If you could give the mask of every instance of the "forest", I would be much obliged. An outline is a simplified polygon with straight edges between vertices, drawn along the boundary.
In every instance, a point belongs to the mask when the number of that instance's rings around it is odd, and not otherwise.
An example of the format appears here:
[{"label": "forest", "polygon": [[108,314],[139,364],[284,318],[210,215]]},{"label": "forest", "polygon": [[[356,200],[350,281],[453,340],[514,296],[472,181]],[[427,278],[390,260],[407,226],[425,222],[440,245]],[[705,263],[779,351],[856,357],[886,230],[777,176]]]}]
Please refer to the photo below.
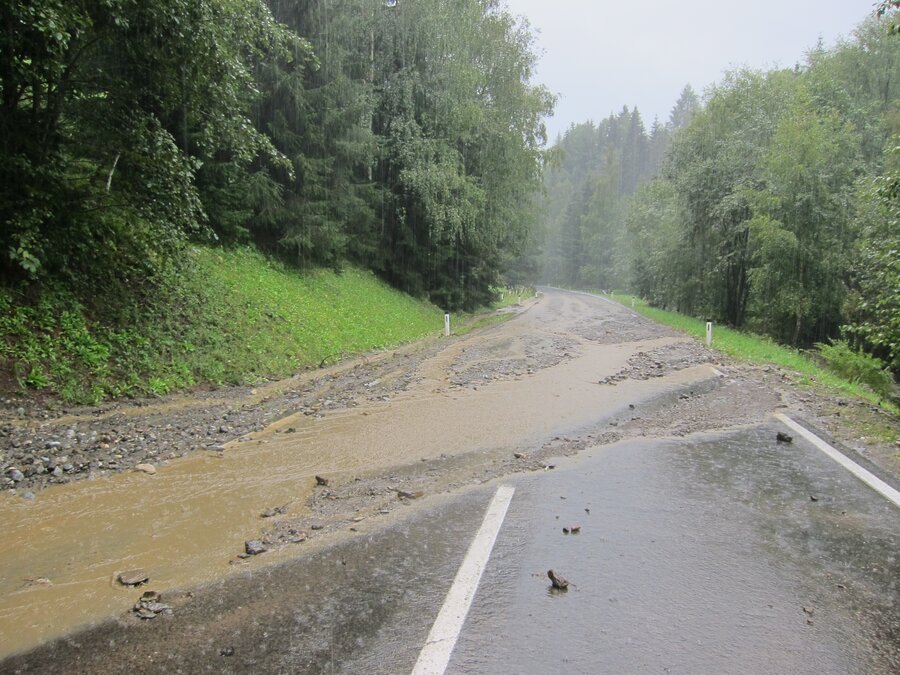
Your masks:
[{"label": "forest", "polygon": [[[533,80],[538,53],[531,27],[498,0],[16,0],[0,5],[0,330],[3,334],[0,369],[28,388],[45,386],[54,367],[73,383],[102,366],[113,373],[153,339],[147,329],[164,316],[172,324],[138,379],[147,383],[162,362],[187,373],[174,378],[179,387],[208,377],[177,361],[199,348],[174,321],[208,305],[195,248],[250,249],[297,270],[363,268],[408,295],[432,302],[445,311],[472,310],[492,302],[499,284],[536,284],[631,291],[658,306],[755,332],[800,349],[833,343],[874,356],[900,372],[900,40],[892,1],[835,46],[816,45],[792,68],[732,71],[703,93],[686,86],[666,119],[646,123],[638,109],[625,107],[598,122],[575,123],[548,149],[544,121],[553,111],[554,95]],[[80,336],[61,352],[59,337],[68,333]],[[217,321],[239,309],[219,303]],[[79,371],[64,362],[76,358],[87,364]],[[104,383],[89,398],[101,398],[110,388]]]},{"label": "forest", "polygon": [[890,15],[868,19],[832,48],[818,44],[794,67],[760,71],[746,69],[732,70],[701,96],[686,86],[666,121],[654,120],[648,131],[638,110],[625,108],[596,124],[588,122],[571,126],[550,151],[544,205],[547,221],[541,254],[543,274],[548,283],[577,287],[630,290],[657,306],[759,333],[800,349],[837,340],[848,349],[866,351],[900,372],[900,82],[900,40]]},{"label": "forest", "polygon": [[493,0],[84,0],[11,0],[0,7],[0,222],[0,285],[17,293],[18,302],[32,302],[48,288],[64,286],[97,317],[116,322],[115,310],[155,302],[178,284],[188,244],[251,245],[301,268],[361,265],[404,291],[450,309],[470,309],[488,302],[503,270],[524,250],[536,211],[531,207],[540,188],[544,119],[554,105],[551,94],[530,82],[535,58],[530,29]]}]

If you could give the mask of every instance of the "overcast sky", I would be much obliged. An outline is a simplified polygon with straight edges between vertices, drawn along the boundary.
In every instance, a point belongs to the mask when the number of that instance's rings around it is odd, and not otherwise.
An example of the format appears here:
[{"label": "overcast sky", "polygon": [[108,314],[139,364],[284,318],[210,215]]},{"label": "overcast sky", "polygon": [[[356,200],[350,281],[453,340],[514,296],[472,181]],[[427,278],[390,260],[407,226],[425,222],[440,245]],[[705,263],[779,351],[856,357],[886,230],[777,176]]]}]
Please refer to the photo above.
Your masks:
[{"label": "overcast sky", "polygon": [[698,93],[721,78],[723,72],[739,65],[760,68],[795,65],[821,36],[827,47],[848,34],[873,11],[874,0],[752,0],[748,2],[723,2],[719,0],[650,0],[640,3],[617,0],[506,0],[512,13],[525,16],[536,31],[542,53],[536,79],[559,96],[555,116],[547,123],[551,141],[570,125],[591,119],[598,121],[625,105],[638,107],[648,128],[656,115],[664,122],[685,84],[690,83]]}]

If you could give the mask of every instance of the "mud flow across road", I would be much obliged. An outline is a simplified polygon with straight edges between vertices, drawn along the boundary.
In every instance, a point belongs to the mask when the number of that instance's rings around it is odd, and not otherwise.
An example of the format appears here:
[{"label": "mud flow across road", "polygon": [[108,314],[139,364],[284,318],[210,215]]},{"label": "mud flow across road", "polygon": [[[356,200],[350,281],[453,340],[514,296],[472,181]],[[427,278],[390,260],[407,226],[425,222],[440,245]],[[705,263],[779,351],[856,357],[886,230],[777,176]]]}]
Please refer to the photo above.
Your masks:
[{"label": "mud flow across road", "polygon": [[[138,631],[141,620],[130,610],[146,587],[164,595],[176,618],[197,587],[310,553],[379,523],[399,522],[437,497],[511,473],[545,470],[551,458],[640,435],[681,435],[754,423],[785,404],[783,394],[765,380],[719,359],[692,340],[653,323],[606,299],[548,289],[509,321],[462,337],[424,343],[361,359],[252,390],[243,388],[129,408],[116,407],[43,417],[38,411],[14,411],[4,423],[4,462],[43,467],[24,477],[0,499],[0,659],[111,618]],[[141,569],[150,580],[140,589],[120,584],[119,573]],[[247,541],[257,541],[266,552],[248,557]],[[135,465],[149,463],[154,471],[133,471]]]}]

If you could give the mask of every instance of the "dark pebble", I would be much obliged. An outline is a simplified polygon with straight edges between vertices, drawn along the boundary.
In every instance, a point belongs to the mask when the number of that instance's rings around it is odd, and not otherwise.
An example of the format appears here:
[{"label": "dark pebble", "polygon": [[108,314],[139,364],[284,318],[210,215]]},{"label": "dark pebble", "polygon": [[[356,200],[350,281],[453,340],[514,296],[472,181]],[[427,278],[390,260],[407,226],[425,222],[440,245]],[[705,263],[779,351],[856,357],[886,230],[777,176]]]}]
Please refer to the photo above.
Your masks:
[{"label": "dark pebble", "polygon": [[262,553],[268,550],[261,540],[250,540],[245,542],[245,552],[249,555],[257,555]]}]

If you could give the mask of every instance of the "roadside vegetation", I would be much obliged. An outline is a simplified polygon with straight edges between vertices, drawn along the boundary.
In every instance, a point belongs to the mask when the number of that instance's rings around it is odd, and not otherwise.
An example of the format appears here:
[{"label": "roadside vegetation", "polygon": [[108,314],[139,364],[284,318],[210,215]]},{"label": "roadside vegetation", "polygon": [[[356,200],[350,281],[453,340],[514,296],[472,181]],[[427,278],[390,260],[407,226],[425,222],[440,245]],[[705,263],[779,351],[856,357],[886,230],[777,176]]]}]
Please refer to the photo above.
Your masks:
[{"label": "roadside vegetation", "polygon": [[399,289],[453,311],[470,311],[493,302],[491,288],[522,274],[520,260],[537,215],[534,205],[540,185],[545,116],[552,111],[554,96],[531,80],[536,60],[533,34],[503,4],[478,0],[334,0],[324,5],[318,0],[151,0],[145,2],[36,0],[3,5],[0,21],[11,28],[0,57],[0,284],[61,285],[82,302],[104,293],[108,302],[121,302],[138,288],[167,281],[192,241],[254,246],[301,268],[339,268],[347,263],[370,270]]},{"label": "roadside vegetation", "polygon": [[[796,374],[796,383],[803,385],[819,383],[834,391],[866,400],[896,415],[900,414],[896,389],[890,372],[883,362],[852,349],[844,342],[821,346],[819,350],[799,350],[779,344],[770,338],[733,329],[726,326],[714,325],[712,348],[736,360],[750,364],[779,366]],[[651,306],[644,300],[625,294],[615,293],[612,297],[618,302],[653,320],[681,331],[705,343],[706,335],[706,321]]]},{"label": "roadside vegetation", "polygon": [[0,291],[0,360],[8,389],[26,388],[59,396],[67,402],[94,403],[109,397],[158,395],[195,386],[246,383],[287,376],[300,369],[355,353],[392,346],[431,335],[438,336],[442,329],[442,311],[429,303],[411,298],[376,279],[371,272],[350,266],[341,272],[320,270],[301,275],[288,266],[249,249],[214,249],[193,248],[177,285],[116,322],[97,315],[62,287],[45,294],[36,304],[26,303],[9,290]]},{"label": "roadside vegetation", "polygon": [[[653,307],[712,319],[718,324],[761,335],[793,348],[781,356],[826,345],[818,354],[836,369],[883,392],[889,377],[866,353],[900,375],[900,42],[896,2],[887,2],[834,46],[814,45],[797,66],[767,70],[738,69],[728,73],[701,96],[686,86],[667,119],[646,126],[638,110],[626,108],[596,124],[588,122],[570,127],[550,153],[555,160],[545,174],[547,230],[541,257],[546,282],[558,286],[626,290],[648,300]],[[752,353],[760,346],[735,346],[736,350]]]},{"label": "roadside vegetation", "polygon": [[[553,95],[531,81],[536,57],[531,29],[499,3],[476,0],[329,0],[149,0],[145,2],[37,0],[2,4],[0,22],[7,27],[0,63],[0,393],[24,387],[79,401],[166,392],[205,383],[237,382],[281,375],[339,354],[399,343],[441,329],[440,310],[471,313],[494,302],[496,286],[522,281],[535,262],[524,254],[536,221],[545,133],[543,119],[553,110]],[[406,296],[374,281],[376,276]]]}]

